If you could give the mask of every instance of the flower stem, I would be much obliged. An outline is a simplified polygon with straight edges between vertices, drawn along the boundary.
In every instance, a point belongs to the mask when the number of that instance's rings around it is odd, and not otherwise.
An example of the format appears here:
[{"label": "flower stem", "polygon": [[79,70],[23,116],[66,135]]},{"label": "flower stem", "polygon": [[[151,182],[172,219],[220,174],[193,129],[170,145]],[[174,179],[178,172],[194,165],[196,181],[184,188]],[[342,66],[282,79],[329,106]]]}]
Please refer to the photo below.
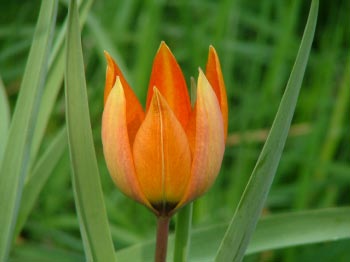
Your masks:
[{"label": "flower stem", "polygon": [[167,249],[168,235],[169,227],[170,217],[166,216],[159,216],[157,219],[157,236],[156,245],[155,258],[155,262],[164,262],[166,261]]}]

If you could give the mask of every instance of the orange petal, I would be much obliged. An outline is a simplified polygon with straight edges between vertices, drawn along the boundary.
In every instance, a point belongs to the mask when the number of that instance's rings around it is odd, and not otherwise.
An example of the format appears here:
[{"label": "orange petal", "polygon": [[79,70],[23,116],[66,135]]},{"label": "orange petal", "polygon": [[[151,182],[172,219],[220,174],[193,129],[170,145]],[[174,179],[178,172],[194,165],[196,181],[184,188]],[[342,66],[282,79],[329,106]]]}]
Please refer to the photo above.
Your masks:
[{"label": "orange petal", "polygon": [[131,88],[125,79],[121,71],[108,52],[105,51],[105,55],[108,63],[107,67],[106,76],[106,82],[105,87],[104,98],[105,104],[111,90],[114,85],[116,81],[116,77],[119,77],[122,87],[123,87],[126,100],[126,105],[127,109],[126,118],[128,129],[130,144],[132,145],[137,131],[140,125],[144,118],[144,113],[141,105],[139,101]]},{"label": "orange petal", "polygon": [[161,214],[168,214],[177,204],[183,196],[190,176],[191,162],[191,157],[190,150],[186,135],[184,130],[167,103],[165,99],[155,87],[154,94],[144,121],[141,126],[136,136],[133,149],[134,159],[136,172],[139,180],[140,186],[146,197],[151,203],[154,208],[158,210]]},{"label": "orange petal", "polygon": [[227,136],[228,116],[228,112],[227,97],[226,92],[225,85],[222,73],[219,59],[217,54],[216,51],[213,46],[210,46],[209,51],[208,60],[206,68],[206,76],[209,82],[214,90],[220,105],[221,110],[223,117],[224,125],[225,139],[225,141]]},{"label": "orange petal", "polygon": [[188,92],[185,80],[181,70],[174,56],[166,44],[162,42],[158,50],[154,60],[149,86],[147,98],[146,109],[147,111],[150,106],[151,101],[153,96],[153,87],[156,86],[162,95],[165,99],[179,121],[183,127],[186,127],[189,117],[191,109],[190,101]]},{"label": "orange petal", "polygon": [[191,147],[192,155],[192,159],[191,176],[186,193],[180,204],[181,205],[201,195],[208,190],[215,180],[219,172],[225,148],[224,135],[224,126],[219,104],[216,96],[208,81],[202,71],[200,70],[197,87],[197,97],[195,107],[190,119],[190,121],[187,132],[188,139]]},{"label": "orange petal", "polygon": [[140,189],[136,176],[128,134],[127,125],[126,109],[127,105],[122,85],[118,76],[114,87],[111,91],[105,105],[102,118],[102,139],[104,155],[108,169],[113,180],[123,193],[132,198],[142,203],[151,208],[151,206],[144,196]]}]

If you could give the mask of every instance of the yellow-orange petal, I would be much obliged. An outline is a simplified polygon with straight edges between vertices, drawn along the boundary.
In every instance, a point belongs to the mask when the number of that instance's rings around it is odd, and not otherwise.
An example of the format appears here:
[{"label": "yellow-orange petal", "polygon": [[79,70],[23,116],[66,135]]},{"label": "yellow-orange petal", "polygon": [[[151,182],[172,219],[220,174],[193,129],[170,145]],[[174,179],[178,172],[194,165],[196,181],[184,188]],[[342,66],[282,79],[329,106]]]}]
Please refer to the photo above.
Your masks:
[{"label": "yellow-orange petal", "polygon": [[107,60],[106,81],[105,87],[104,98],[105,103],[116,81],[116,78],[119,77],[122,86],[124,90],[124,94],[126,99],[126,109],[127,107],[126,116],[126,122],[127,122],[129,138],[131,146],[132,146],[136,133],[140,125],[143,120],[145,115],[143,111],[142,107],[139,101],[133,91],[124,77],[120,69],[108,52],[104,51]]},{"label": "yellow-orange petal", "polygon": [[178,203],[182,198],[186,188],[190,175],[191,163],[191,157],[190,150],[185,131],[184,130],[164,98],[156,88],[154,88],[154,94],[144,121],[141,126],[136,136],[133,149],[135,167],[141,189],[153,207],[159,211],[159,214],[168,214]]},{"label": "yellow-orange petal", "polygon": [[223,117],[224,124],[225,140],[226,141],[227,134],[228,120],[228,112],[227,97],[224,80],[223,77],[219,59],[217,54],[216,51],[213,46],[210,46],[209,51],[208,60],[206,68],[206,76],[209,82],[214,90],[219,102],[221,110]]},{"label": "yellow-orange petal", "polygon": [[153,96],[153,87],[156,86],[161,94],[165,99],[179,121],[184,128],[186,127],[190,114],[191,108],[189,96],[186,83],[182,72],[180,67],[177,62],[174,56],[167,45],[163,41],[158,50],[153,63],[152,71],[148,90],[146,106],[146,112],[150,106],[151,101]]},{"label": "yellow-orange petal", "polygon": [[104,108],[102,119],[102,136],[103,150],[107,166],[110,174],[113,180],[121,191],[128,196],[144,204],[150,208],[153,208],[151,206],[140,190],[135,171],[128,134],[126,116],[127,114],[126,109],[127,105],[122,85],[118,76],[115,83],[115,84],[109,95]]},{"label": "yellow-orange petal", "polygon": [[214,182],[219,172],[225,148],[224,135],[224,126],[219,103],[213,90],[203,72],[200,70],[197,87],[197,97],[195,107],[191,117],[187,132],[188,139],[191,147],[192,155],[191,177],[185,195],[180,204],[181,205],[190,201],[206,192]]}]

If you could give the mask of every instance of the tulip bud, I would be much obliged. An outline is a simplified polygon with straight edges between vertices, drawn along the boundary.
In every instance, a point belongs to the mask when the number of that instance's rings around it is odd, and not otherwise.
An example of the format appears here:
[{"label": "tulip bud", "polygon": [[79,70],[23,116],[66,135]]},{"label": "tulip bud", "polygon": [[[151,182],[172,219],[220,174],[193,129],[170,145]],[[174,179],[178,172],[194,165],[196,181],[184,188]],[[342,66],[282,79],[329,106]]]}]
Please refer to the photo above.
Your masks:
[{"label": "tulip bud", "polygon": [[145,112],[118,66],[106,51],[105,54],[108,62],[106,75],[105,96],[105,104],[102,120],[102,138],[104,154],[108,169],[113,180],[123,193],[148,207],[158,216],[170,216],[187,203],[200,196],[208,190],[215,180],[220,169],[225,147],[225,141],[227,134],[227,101],[225,87],[218,57],[214,48],[210,46],[208,61],[206,69],[206,76],[200,69],[198,78],[195,103],[192,109],[185,80],[181,70],[174,56],[166,44],[162,42],[154,59],[148,92]]}]

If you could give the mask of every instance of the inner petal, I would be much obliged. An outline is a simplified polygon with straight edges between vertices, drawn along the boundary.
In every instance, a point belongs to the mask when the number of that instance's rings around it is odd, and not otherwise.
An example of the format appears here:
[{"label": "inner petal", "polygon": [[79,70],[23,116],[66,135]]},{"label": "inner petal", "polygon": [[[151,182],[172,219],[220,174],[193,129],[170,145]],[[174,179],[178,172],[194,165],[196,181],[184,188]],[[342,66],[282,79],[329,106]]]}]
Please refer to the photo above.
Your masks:
[{"label": "inner petal", "polygon": [[165,99],[177,118],[184,128],[186,127],[189,117],[191,110],[190,100],[185,79],[182,72],[180,67],[171,51],[167,45],[163,42],[162,42],[154,59],[150,81],[149,86],[147,97],[146,108],[146,112],[150,105],[151,101],[153,97],[153,87],[156,86],[161,94]]},{"label": "inner petal", "polygon": [[141,189],[153,207],[161,213],[168,213],[179,202],[183,195],[189,180],[191,167],[191,154],[185,131],[165,100],[156,88],[154,88],[154,94],[148,111],[145,119],[136,135],[133,147],[134,162],[137,175]]}]

